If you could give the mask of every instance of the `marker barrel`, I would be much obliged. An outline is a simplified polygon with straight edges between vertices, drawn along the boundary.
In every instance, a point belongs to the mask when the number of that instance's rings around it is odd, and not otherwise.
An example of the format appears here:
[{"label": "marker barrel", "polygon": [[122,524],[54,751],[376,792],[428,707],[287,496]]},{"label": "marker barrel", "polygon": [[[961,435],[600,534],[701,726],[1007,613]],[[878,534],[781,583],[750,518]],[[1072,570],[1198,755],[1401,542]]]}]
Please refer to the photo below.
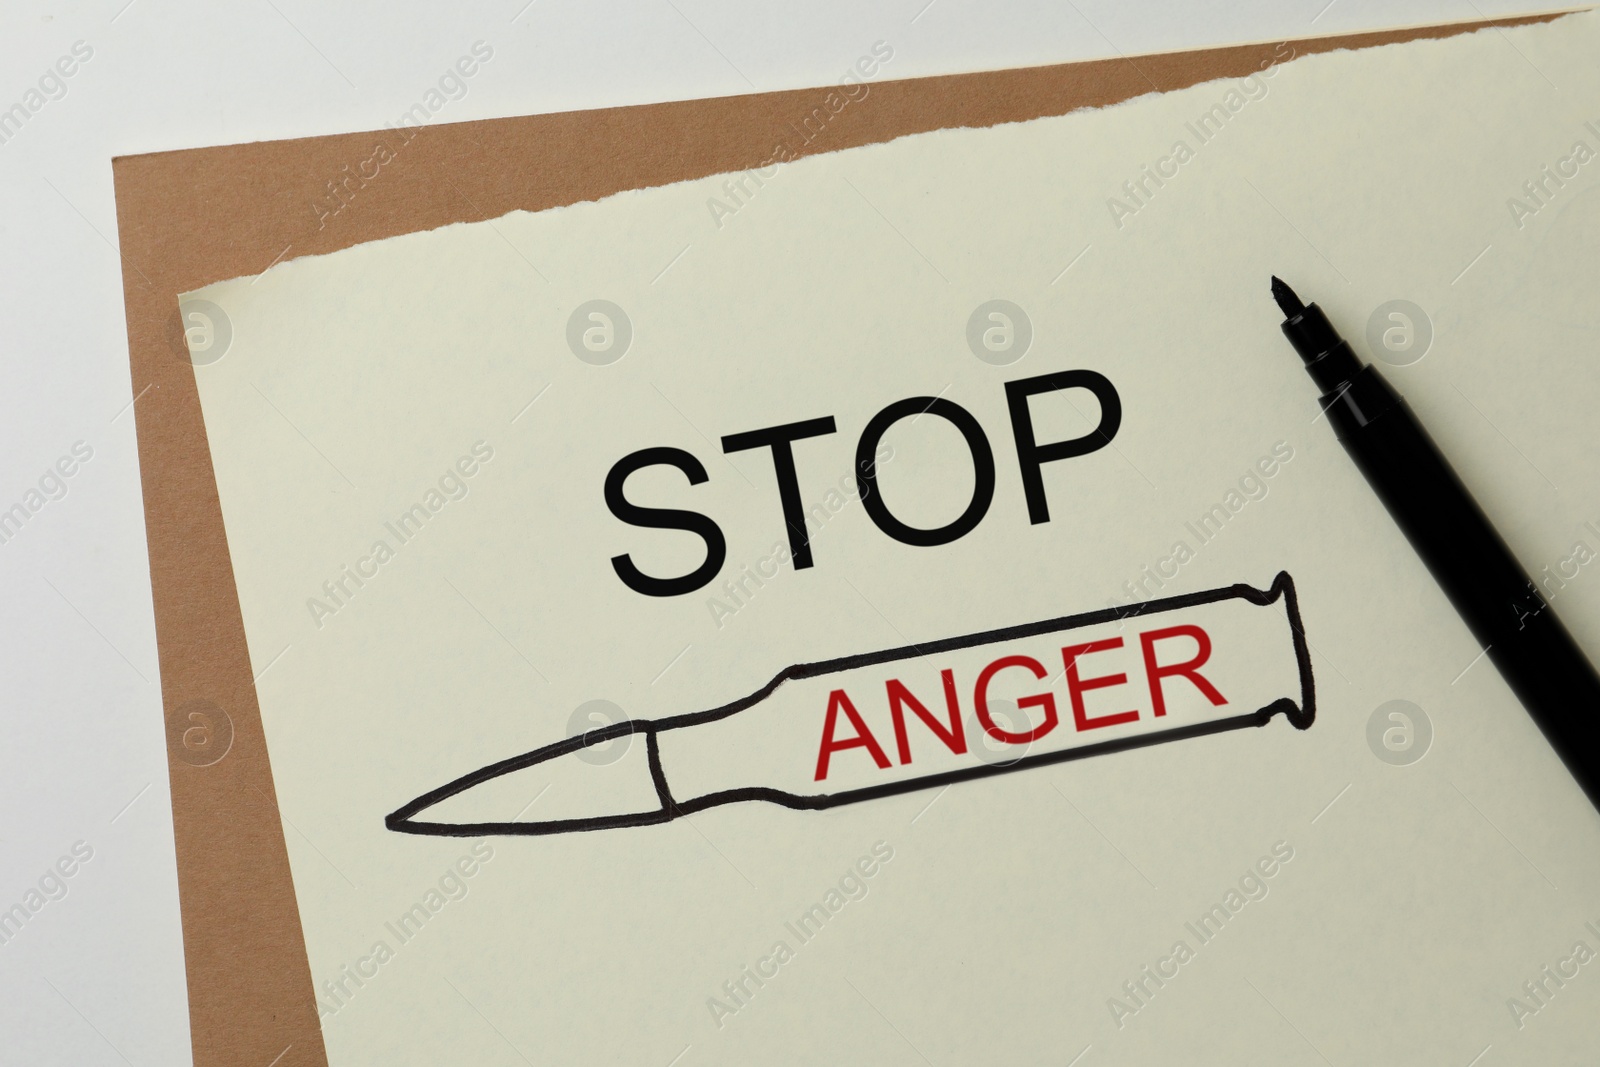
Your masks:
[{"label": "marker barrel", "polygon": [[1594,805],[1600,807],[1600,678],[1405,402],[1372,366],[1366,366],[1320,401],[1339,439],[1496,667]]}]

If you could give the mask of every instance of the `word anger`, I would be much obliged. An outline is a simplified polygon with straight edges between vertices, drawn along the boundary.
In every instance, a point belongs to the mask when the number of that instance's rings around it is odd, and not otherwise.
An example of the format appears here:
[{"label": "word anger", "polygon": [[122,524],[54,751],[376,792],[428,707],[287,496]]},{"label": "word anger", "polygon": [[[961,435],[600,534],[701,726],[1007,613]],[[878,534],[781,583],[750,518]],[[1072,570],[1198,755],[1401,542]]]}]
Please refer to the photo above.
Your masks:
[{"label": "word anger", "polygon": [[[1197,625],[1181,624],[1140,632],[1137,640],[1152,717],[1167,716],[1166,681],[1184,679],[1216,707],[1227,704],[1226,698],[1200,671],[1211,655],[1211,638]],[[1031,716],[1037,712],[1039,721],[1025,729],[1005,729],[994,720],[989,697],[990,688],[1000,671],[1028,671],[1037,682],[1051,673],[1039,660],[1025,655],[1004,655],[989,662],[976,676],[972,699],[975,718],[989,737],[1004,744],[1026,746],[1052,733],[1060,724],[1056,695],[1052,689],[1015,699],[1016,706]],[[938,674],[949,720],[944,723],[897,677],[885,682],[885,696],[900,766],[914,762],[905,712],[910,711],[948,751],[959,756],[968,752],[957,681],[951,668]],[[1060,648],[1074,729],[1079,733],[1140,720],[1140,708],[1089,714],[1086,693],[1129,685],[1128,673],[1121,671],[1086,676],[1080,661],[1091,655],[1124,648],[1123,637],[1110,637]],[[838,687],[829,693],[814,779],[826,780],[834,753],[863,748],[880,770],[890,768],[891,760],[846,690]],[[1181,642],[1188,659],[1177,659],[1165,642]],[[842,711],[852,733],[840,735],[839,715]]]}]

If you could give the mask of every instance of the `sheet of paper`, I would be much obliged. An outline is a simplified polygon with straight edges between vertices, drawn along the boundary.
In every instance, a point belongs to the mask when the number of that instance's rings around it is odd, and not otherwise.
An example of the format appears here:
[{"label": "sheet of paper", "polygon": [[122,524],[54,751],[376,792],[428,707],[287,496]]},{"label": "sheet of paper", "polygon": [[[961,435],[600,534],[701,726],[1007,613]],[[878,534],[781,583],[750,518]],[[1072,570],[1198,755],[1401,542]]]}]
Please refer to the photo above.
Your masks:
[{"label": "sheet of paper", "polygon": [[[1600,824],[1327,430],[1266,290],[1275,272],[1321,303],[1358,345],[1369,336],[1425,418],[1457,396],[1483,413],[1536,402],[1551,433],[1593,443],[1594,219],[1600,216],[1600,21],[1580,15],[1549,26],[1283,62],[1249,78],[1001,129],[948,131],[534,215],[450,227],[291,263],[185,297],[216,329],[190,338],[330,1058],[332,1062],[1070,1062],[1380,1062],[1561,1060],[1588,1046],[1600,980],[1586,975],[1600,940]],[[1462,465],[1519,548],[1543,478],[1571,499],[1600,493],[1583,448],[1508,474],[1477,439],[1460,442]],[[1576,586],[1586,561],[1574,552],[1549,572]]]}]

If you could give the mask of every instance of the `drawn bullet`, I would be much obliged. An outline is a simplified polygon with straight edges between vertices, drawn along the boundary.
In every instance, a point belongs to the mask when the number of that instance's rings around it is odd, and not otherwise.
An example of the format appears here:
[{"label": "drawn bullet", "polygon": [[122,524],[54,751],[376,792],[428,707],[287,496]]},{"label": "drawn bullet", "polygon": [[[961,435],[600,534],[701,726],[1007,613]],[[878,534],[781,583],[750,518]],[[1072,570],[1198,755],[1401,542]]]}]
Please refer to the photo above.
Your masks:
[{"label": "drawn bullet", "polygon": [[[1315,721],[1314,683],[1292,578],[1282,571],[1265,591],[1244,584],[787,668],[754,693],[720,707],[658,719],[627,719],[481,768],[413,799],[385,819],[391,831],[434,836],[540,835],[653,825],[726,804],[761,801],[793,809],[817,810],[1265,724],[1279,712],[1302,731]],[[576,792],[582,813],[525,820],[517,813],[491,811],[494,789],[535,768],[555,774],[553,789]],[[636,733],[645,741],[616,765],[624,776],[602,778],[576,756],[585,749]],[[1019,758],[995,761],[990,754],[996,746],[1019,751]],[[996,714],[1002,705],[1022,714]]]}]

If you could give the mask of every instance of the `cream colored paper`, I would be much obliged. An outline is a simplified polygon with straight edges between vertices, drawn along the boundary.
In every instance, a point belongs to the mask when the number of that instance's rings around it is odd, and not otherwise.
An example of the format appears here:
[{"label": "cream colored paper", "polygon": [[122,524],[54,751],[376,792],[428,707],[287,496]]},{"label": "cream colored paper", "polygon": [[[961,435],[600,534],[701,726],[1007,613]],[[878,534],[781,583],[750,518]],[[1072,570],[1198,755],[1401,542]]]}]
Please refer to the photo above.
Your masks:
[{"label": "cream colored paper", "polygon": [[[225,354],[196,368],[330,1060],[351,1063],[1318,1063],[1569,1062],[1587,1054],[1600,988],[1586,955],[1600,938],[1600,824],[1331,436],[1266,290],[1274,272],[1323,305],[1362,352],[1373,309],[1399,298],[1425,309],[1434,337],[1421,361],[1389,371],[1462,471],[1580,639],[1600,649],[1593,417],[1600,161],[1600,23],[1581,15],[1546,26],[1287,61],[1253,77],[1001,129],[945,131],[788,164],[756,178],[707,180],[379,242],[202,290],[232,327]],[[656,826],[539,837],[432,838],[387,831],[384,815],[457,776],[589,728],[579,709],[598,698],[647,719],[714,707],[756,691],[784,667],[1241,583],[1265,589],[1281,569],[1293,575],[1314,671],[1319,718],[1303,733],[1284,722],[812,812],[746,802]],[[849,496],[859,432],[882,407],[911,396],[941,396],[974,414],[994,451],[998,488],[983,522],[954,544],[916,548],[887,538]],[[1074,367],[1097,371],[1116,385],[1123,421],[1110,447],[1045,466],[1050,522],[1028,523],[1003,383]],[[683,597],[643,597],[621,583],[608,560],[625,552],[649,574],[684,574],[704,557],[695,536],[622,524],[602,498],[607,471],[625,454],[662,445],[693,453],[709,480],[658,467],[628,481],[631,500],[712,515],[727,538],[726,564],[711,585]],[[962,439],[932,415],[891,429],[880,469],[885,500],[906,523],[932,528],[960,514],[974,482]],[[612,763],[567,763],[519,793],[525,819],[567,817],[614,793],[618,812],[654,803],[638,746]],[[769,450],[722,454],[720,436],[825,415],[838,432],[794,445],[816,565],[791,566]],[[1033,340],[1019,361],[998,367],[968,347],[968,316],[997,297],[1025,310]],[[1369,745],[1369,719],[1396,698],[1424,709],[1433,737],[1421,761],[1393,766]],[[568,318],[595,298],[623,308],[632,340],[615,363],[583,361],[568,344]],[[1061,393],[1032,403],[1041,442],[1085,434],[1096,405]]]}]

